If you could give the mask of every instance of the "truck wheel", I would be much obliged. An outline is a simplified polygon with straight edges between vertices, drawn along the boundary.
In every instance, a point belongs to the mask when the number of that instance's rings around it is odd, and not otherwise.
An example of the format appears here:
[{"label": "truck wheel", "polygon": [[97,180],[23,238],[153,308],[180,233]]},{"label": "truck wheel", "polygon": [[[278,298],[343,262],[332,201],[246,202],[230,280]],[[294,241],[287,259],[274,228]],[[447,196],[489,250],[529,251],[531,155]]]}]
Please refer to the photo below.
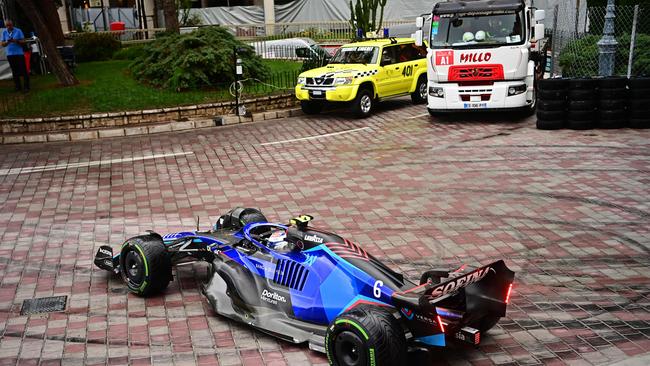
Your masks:
[{"label": "truck wheel", "polygon": [[360,118],[364,118],[370,116],[373,110],[374,104],[374,99],[371,90],[365,88],[359,90],[356,98],[353,102],[351,109],[352,113]]},{"label": "truck wheel", "polygon": [[403,329],[397,319],[387,311],[377,306],[361,306],[341,315],[328,327],[325,340],[325,348],[329,363],[336,366],[351,365],[363,366],[370,365],[388,366],[404,364],[407,354],[407,345]]},{"label": "truck wheel", "polygon": [[150,296],[158,293],[164,290],[168,285],[172,277],[171,273],[172,267],[170,258],[163,243],[160,239],[150,236],[140,236],[128,240],[122,247],[120,258],[120,269],[122,277],[126,283],[128,288],[131,292],[141,296]]},{"label": "truck wheel", "polygon": [[308,115],[315,115],[321,113],[321,112],[323,108],[323,104],[319,102],[307,101],[301,101],[301,108],[304,113]]},{"label": "truck wheel", "polygon": [[411,95],[412,102],[415,104],[422,104],[427,102],[428,86],[428,81],[425,75],[421,75],[418,80],[417,85],[415,91]]}]

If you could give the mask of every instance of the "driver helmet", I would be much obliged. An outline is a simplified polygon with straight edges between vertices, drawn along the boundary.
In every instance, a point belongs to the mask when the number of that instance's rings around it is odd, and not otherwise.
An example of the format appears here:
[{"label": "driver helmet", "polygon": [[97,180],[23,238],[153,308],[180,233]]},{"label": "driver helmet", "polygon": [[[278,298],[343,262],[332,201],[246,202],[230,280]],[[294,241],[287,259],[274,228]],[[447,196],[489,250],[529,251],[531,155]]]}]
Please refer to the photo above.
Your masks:
[{"label": "driver helmet", "polygon": [[268,239],[268,246],[276,250],[280,250],[284,249],[288,246],[288,242],[286,240],[287,234],[286,230],[279,229],[281,230],[278,230],[274,231]]},{"label": "driver helmet", "polygon": [[476,41],[482,41],[486,40],[487,36],[486,32],[482,30],[478,31],[477,31],[474,38],[475,38]]},{"label": "driver helmet", "polygon": [[474,34],[471,32],[466,32],[463,34],[463,38],[462,38],[464,42],[469,42],[474,40]]}]

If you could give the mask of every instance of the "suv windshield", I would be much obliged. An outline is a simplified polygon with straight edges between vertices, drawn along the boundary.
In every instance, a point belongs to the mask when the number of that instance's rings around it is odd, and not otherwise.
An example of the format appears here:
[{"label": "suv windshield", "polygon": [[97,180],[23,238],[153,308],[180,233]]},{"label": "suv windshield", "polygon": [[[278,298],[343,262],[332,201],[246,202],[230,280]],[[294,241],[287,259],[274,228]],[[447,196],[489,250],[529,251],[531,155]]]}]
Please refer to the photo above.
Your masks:
[{"label": "suv windshield", "polygon": [[378,47],[368,46],[359,46],[357,47],[343,47],[338,50],[334,57],[330,60],[329,64],[372,64],[376,63],[378,54]]},{"label": "suv windshield", "polygon": [[499,46],[503,45],[524,44],[524,24],[521,12],[513,12],[499,14],[464,15],[452,14],[447,14],[440,16],[434,16],[431,29],[431,48],[466,47]]}]

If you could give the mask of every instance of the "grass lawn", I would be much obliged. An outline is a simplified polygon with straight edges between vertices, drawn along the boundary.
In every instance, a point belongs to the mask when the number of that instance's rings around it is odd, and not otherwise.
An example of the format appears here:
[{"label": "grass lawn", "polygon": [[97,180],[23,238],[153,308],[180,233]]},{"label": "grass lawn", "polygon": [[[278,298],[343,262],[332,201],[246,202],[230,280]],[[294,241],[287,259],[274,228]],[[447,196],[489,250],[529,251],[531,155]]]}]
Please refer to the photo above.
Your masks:
[{"label": "grass lawn", "polygon": [[[24,95],[13,91],[13,84],[11,80],[0,81],[0,115],[6,117],[38,117],[146,109],[195,104],[234,99],[228,92],[226,87],[210,90],[176,92],[169,90],[153,88],[139,83],[129,75],[128,68],[131,61],[119,61],[80,63],[75,73],[80,82],[77,86],[65,88],[58,85],[56,78],[52,75],[42,76],[32,76],[31,81],[31,93]],[[269,60],[265,61],[272,71],[269,80],[263,80],[267,83],[289,89],[295,85],[294,77],[301,68],[300,62]],[[275,89],[250,81],[245,84],[244,95],[267,95]]]}]

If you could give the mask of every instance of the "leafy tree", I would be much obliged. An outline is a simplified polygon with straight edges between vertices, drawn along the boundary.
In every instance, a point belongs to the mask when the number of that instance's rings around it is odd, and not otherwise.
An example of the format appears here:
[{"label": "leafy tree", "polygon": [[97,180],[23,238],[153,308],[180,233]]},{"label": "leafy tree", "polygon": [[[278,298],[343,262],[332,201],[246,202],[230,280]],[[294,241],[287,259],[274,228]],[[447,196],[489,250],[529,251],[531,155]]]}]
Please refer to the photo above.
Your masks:
[{"label": "leafy tree", "polygon": [[171,34],[158,38],[153,42],[144,46],[142,54],[136,57],[131,66],[132,72],[136,79],[155,86],[179,90],[193,89],[205,87],[214,87],[222,83],[228,83],[234,81],[233,48],[244,49],[237,56],[243,60],[244,77],[261,78],[269,72],[259,56],[255,55],[253,48],[239,41],[226,29],[218,26],[201,28],[188,34]]},{"label": "leafy tree", "polygon": [[[50,8],[41,9],[39,0],[20,0],[18,3],[34,27],[40,38],[44,53],[48,56],[49,64],[60,83],[65,86],[69,86],[78,84],[78,80],[74,76],[67,67],[56,47],[57,45],[55,38],[51,34],[48,20],[53,18],[58,19],[58,15],[56,12],[56,7],[53,6],[54,14]],[[59,31],[61,29],[59,24]]]}]

